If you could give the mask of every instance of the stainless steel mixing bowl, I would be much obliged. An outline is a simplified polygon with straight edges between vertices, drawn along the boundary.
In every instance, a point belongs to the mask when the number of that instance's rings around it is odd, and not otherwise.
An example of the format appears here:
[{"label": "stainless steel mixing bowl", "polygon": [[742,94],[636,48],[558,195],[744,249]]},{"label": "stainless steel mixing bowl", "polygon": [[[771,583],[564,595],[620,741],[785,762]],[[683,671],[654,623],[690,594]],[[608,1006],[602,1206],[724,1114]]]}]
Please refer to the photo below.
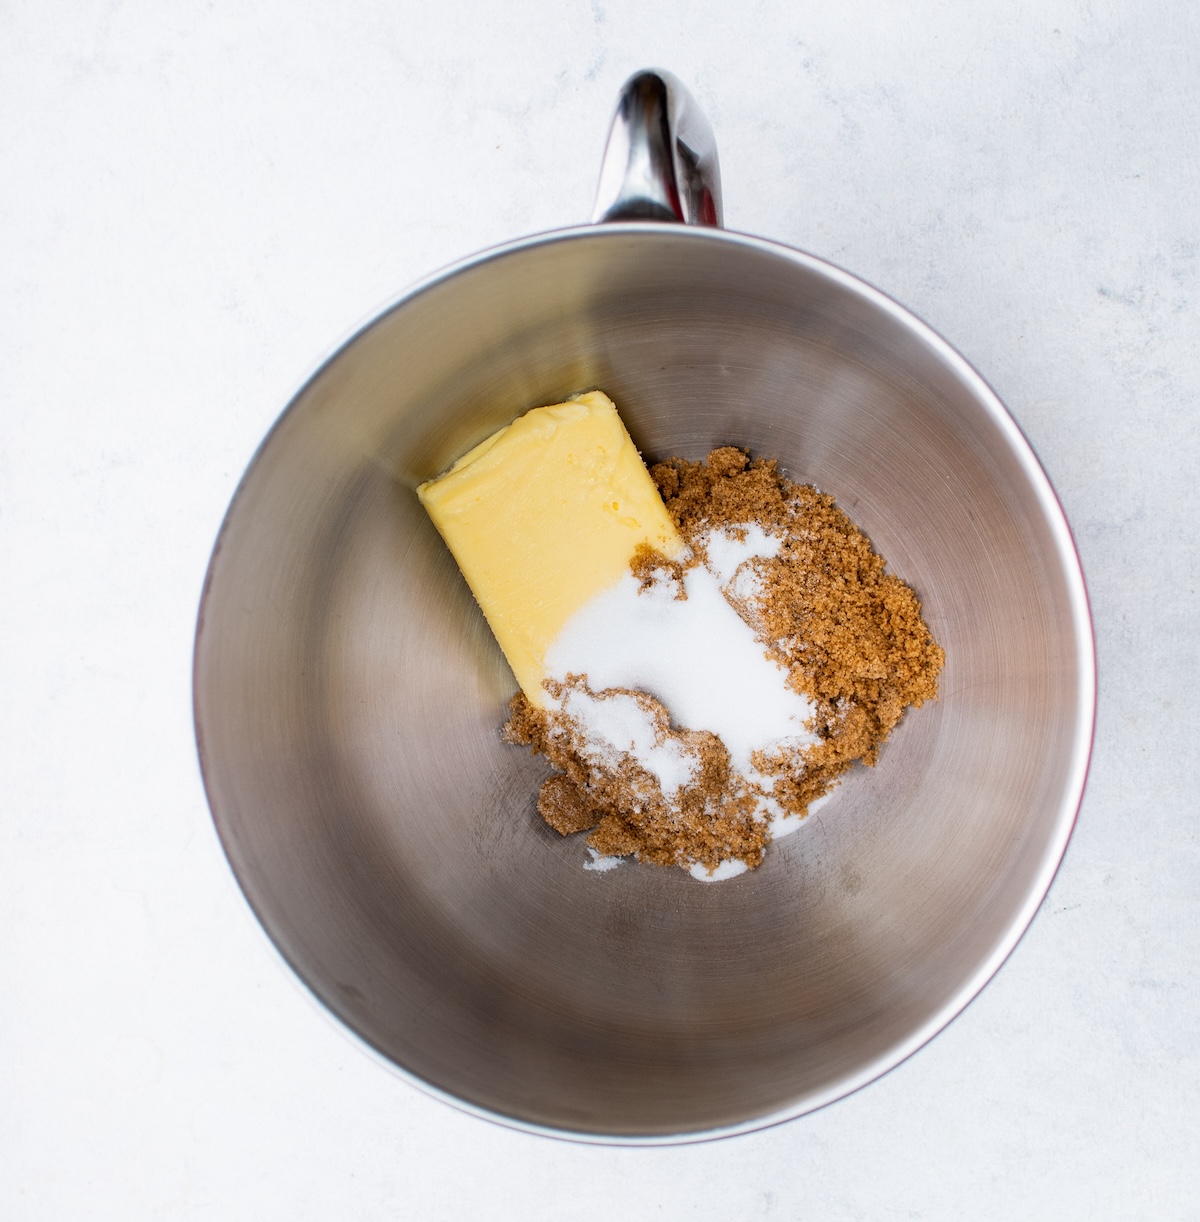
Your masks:
[{"label": "stainless steel mixing bowl", "polygon": [[[592,1139],[651,1142],[718,1135],[790,1118],[840,1097],[895,1065],[945,1025],[991,977],[1032,919],[1064,851],[1084,784],[1094,710],[1093,642],[1080,569],[1064,517],[1034,454],[993,392],[947,343],[889,298],[826,262],[771,242],[707,227],[632,220],[563,230],[494,249],[430,278],[362,329],[298,393],[261,447],[234,498],[212,558],[196,639],[195,711],[203,773],[220,836],[246,896],[288,963],[331,1012],[413,1081],[461,1106],[521,1127]],[[919,595],[947,659],[939,702],[908,713],[874,770],[855,769],[830,805],[770,850],[760,870],[711,886],[676,871],[627,864],[607,873],[585,872],[580,838],[560,839],[533,810],[543,763],[498,738],[514,682],[465,584],[414,495],[414,487],[520,411],[594,386],[612,395],[644,455],[698,457],[727,442],[779,459],[789,476],[830,491]],[[610,181],[600,212],[716,220],[720,195],[701,123],[680,151],[681,97],[658,77],[626,92],[613,141],[630,172]]]}]

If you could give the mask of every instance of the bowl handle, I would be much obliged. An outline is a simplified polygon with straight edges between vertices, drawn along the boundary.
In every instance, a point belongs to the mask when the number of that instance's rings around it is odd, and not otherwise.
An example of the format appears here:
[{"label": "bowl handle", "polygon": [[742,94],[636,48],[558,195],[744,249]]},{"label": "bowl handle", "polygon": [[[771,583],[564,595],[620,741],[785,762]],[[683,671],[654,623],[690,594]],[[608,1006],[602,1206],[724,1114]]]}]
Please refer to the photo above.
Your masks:
[{"label": "bowl handle", "polygon": [[643,70],[630,77],[620,91],[603,159],[592,222],[645,219],[720,227],[723,222],[718,155],[711,127],[690,93],[673,74],[658,70]]}]

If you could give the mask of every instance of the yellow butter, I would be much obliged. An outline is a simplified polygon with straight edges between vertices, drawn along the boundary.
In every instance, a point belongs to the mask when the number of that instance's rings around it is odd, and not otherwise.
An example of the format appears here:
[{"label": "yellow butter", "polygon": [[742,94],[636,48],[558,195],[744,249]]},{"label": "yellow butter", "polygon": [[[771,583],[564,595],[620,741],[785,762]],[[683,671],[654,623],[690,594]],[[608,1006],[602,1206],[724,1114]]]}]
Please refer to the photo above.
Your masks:
[{"label": "yellow butter", "polygon": [[556,405],[533,409],[474,447],[441,476],[419,486],[418,495],[458,563],[523,691],[536,706],[544,705],[544,659],[548,648],[574,612],[626,574],[637,547],[644,543],[674,558],[684,546],[653,482],[610,398],[595,390]]}]

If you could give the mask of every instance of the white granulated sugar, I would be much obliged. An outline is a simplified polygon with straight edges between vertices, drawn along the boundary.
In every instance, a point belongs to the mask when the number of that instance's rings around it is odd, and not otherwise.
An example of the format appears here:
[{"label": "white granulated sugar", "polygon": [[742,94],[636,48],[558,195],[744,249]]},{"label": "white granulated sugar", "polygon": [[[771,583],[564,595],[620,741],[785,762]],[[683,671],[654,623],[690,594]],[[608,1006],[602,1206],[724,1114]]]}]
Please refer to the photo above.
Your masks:
[{"label": "white granulated sugar", "polygon": [[599,699],[587,692],[573,689],[567,692],[560,706],[563,712],[576,721],[586,739],[584,754],[591,763],[616,768],[622,755],[629,756],[655,777],[668,801],[676,795],[680,787],[694,780],[699,767],[699,760],[695,753],[687,751],[678,740],[663,737],[651,714],[631,695],[616,692]]},{"label": "white granulated sugar", "polygon": [[[637,579],[630,573],[590,601],[571,618],[546,654],[546,673],[561,681],[569,674],[585,675],[592,692],[621,687],[651,694],[669,710],[674,727],[716,732],[729,751],[733,768],[751,778],[753,752],[808,746],[817,741],[805,726],[815,711],[809,700],[787,687],[785,671],[766,656],[764,647],[724,595],[720,577],[705,566],[695,566],[683,576],[687,599],[675,599],[671,585],[658,584],[641,593]],[[750,552],[768,538],[751,543],[749,527],[747,541],[725,540]]]},{"label": "white granulated sugar", "polygon": [[733,578],[724,587],[726,594],[739,603],[746,606],[753,606],[754,602],[761,594],[761,578],[759,572],[753,567],[749,565],[744,565],[736,571]]},{"label": "white granulated sugar", "polygon": [[[707,558],[707,565],[722,587],[728,587],[737,577],[739,568],[749,560],[773,558],[777,555],[782,542],[780,536],[768,535],[759,524],[749,524],[738,529],[724,528],[708,532],[703,537]],[[738,538],[740,532],[744,537]]]},{"label": "white granulated sugar", "polygon": [[689,867],[689,872],[692,877],[705,882],[713,882],[724,881],[744,873],[749,868],[744,861],[735,858],[723,861],[710,873],[702,863],[696,863]]},{"label": "white granulated sugar", "polygon": [[587,847],[588,859],[583,864],[583,869],[593,871],[606,872],[617,867],[622,864],[625,858],[612,856],[602,856],[595,848]]},{"label": "white granulated sugar", "polygon": [[[586,676],[586,689],[570,685],[550,704],[573,719],[586,743],[580,753],[594,766],[616,769],[631,758],[656,778],[668,802],[697,777],[701,762],[697,751],[664,734],[655,717],[628,692],[648,693],[668,710],[673,728],[716,733],[729,751],[731,765],[756,796],[758,813],[777,838],[796,829],[801,820],[786,814],[770,794],[774,781],[753,767],[752,757],[760,751],[768,757],[805,750],[818,740],[806,727],[815,710],[810,700],[786,686],[786,671],[771,660],[743,614],[752,618],[760,584],[756,560],[776,557],[783,541],[755,524],[710,531],[703,538],[706,562],[683,573],[684,599],[674,597],[678,587],[666,571],[646,590],[630,572],[578,610],[546,652],[546,674],[562,683],[569,675]],[[745,862],[731,858],[710,873],[702,864],[690,867],[692,877],[708,882],[736,877],[748,868]],[[607,870],[619,862],[591,851],[586,869]]]}]

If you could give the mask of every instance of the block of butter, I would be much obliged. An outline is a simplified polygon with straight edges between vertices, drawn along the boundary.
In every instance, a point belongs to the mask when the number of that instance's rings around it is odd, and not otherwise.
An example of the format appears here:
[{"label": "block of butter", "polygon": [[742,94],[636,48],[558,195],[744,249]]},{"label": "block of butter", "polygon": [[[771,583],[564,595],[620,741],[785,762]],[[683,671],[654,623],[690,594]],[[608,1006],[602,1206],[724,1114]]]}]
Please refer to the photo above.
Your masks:
[{"label": "block of butter", "polygon": [[548,648],[574,613],[626,574],[637,547],[643,543],[675,559],[685,548],[654,484],[610,398],[594,390],[555,405],[533,409],[473,447],[444,474],[419,486],[419,497],[456,560],[526,696],[537,707],[545,707],[544,660]]}]

